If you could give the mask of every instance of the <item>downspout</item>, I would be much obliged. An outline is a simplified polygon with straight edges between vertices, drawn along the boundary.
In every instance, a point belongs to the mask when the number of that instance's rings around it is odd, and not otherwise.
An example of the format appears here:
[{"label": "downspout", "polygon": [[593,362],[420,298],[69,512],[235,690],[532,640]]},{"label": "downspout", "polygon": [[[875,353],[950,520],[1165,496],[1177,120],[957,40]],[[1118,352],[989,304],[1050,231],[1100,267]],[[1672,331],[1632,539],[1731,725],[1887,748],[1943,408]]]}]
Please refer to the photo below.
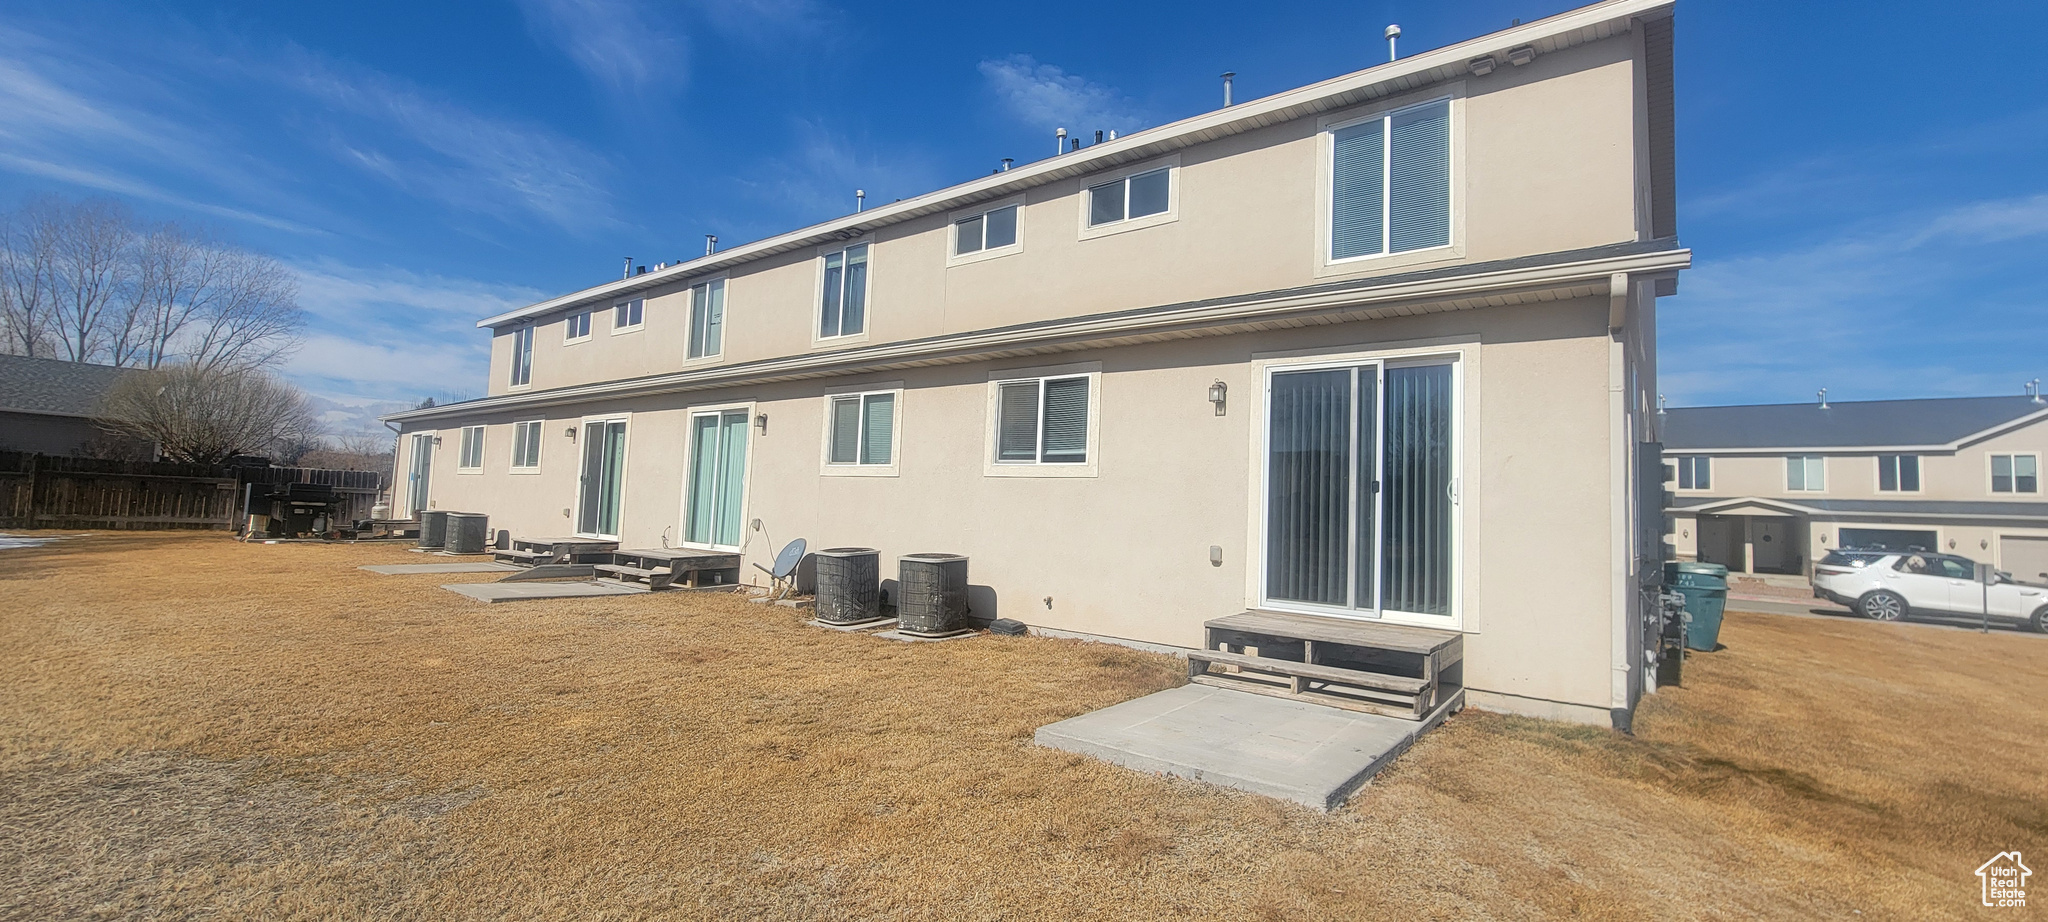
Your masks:
[{"label": "downspout", "polygon": [[1632,702],[1628,699],[1631,679],[1629,622],[1632,582],[1633,551],[1630,524],[1631,450],[1627,414],[1631,396],[1627,392],[1626,320],[1632,285],[1626,272],[1610,275],[1608,365],[1610,469],[1610,633],[1611,637],[1610,712],[1615,729],[1632,733]]}]

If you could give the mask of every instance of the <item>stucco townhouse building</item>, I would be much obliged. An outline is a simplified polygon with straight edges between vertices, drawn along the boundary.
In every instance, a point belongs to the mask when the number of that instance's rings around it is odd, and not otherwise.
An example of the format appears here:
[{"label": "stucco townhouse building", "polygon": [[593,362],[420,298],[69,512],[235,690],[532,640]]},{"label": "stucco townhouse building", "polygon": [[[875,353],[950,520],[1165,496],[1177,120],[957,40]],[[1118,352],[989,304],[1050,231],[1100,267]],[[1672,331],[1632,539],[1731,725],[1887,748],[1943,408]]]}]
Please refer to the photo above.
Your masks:
[{"label": "stucco townhouse building", "polygon": [[[1472,705],[1604,724],[1625,720],[1647,685],[1642,580],[1656,568],[1663,534],[1655,449],[1656,309],[1691,258],[1678,242],[1674,174],[1672,5],[1664,0],[1613,0],[1224,108],[482,319],[493,341],[488,397],[394,414],[401,507],[484,512],[511,534],[614,536],[629,546],[727,549],[765,563],[783,542],[970,555],[977,616],[1106,638],[1196,647],[1206,620],[1250,609],[1457,633],[1463,640],[1462,684]],[[1386,55],[1377,44],[1360,46],[1361,64]]]}]

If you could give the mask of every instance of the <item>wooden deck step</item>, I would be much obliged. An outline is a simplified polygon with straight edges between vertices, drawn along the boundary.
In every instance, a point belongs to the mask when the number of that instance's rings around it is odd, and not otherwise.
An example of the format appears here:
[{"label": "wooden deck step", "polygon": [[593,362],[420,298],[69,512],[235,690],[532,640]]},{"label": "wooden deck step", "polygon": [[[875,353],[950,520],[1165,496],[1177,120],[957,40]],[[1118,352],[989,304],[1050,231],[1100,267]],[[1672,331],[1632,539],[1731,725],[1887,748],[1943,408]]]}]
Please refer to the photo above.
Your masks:
[{"label": "wooden deck step", "polygon": [[617,564],[599,564],[592,567],[597,571],[648,578],[668,571],[641,568]]},{"label": "wooden deck step", "polygon": [[1430,683],[1423,679],[1389,675],[1325,665],[1304,663],[1280,659],[1216,651],[1191,651],[1187,657],[1192,661],[1235,666],[1241,669],[1268,672],[1318,681],[1373,689],[1408,696],[1420,695],[1429,689]]},{"label": "wooden deck step", "polygon": [[1436,657],[1445,666],[1462,658],[1462,633],[1355,619],[1345,619],[1256,611],[1247,611],[1206,622],[1206,627],[1214,631],[1226,631],[1387,650]]}]

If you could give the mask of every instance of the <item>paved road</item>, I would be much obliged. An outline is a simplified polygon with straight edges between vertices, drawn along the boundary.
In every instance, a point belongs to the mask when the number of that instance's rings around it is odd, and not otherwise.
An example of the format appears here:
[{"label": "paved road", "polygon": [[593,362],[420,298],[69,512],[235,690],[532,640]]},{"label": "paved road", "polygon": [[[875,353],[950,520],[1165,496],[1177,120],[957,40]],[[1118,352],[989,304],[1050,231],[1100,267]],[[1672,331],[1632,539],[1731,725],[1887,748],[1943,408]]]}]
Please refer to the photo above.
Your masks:
[{"label": "paved road", "polygon": [[[1727,609],[1733,611],[1787,615],[1800,617],[1862,619],[1849,609],[1821,599],[1797,602],[1729,598],[1726,604]],[[1937,620],[1916,614],[1913,619],[1902,623],[1912,626],[1938,629],[1978,631],[1982,628],[1980,620],[1957,617]],[[2002,625],[1994,620],[1991,624],[1991,630],[2048,638],[2011,625]]]}]

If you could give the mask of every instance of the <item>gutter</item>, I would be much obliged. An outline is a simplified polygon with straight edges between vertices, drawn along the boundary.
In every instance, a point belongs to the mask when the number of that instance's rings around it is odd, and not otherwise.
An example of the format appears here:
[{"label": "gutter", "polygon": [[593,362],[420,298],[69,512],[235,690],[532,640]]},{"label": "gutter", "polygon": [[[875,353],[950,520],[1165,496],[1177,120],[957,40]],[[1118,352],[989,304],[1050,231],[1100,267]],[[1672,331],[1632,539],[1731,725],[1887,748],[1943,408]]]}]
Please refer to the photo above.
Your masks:
[{"label": "gutter", "polygon": [[1541,265],[1517,265],[1469,274],[1420,273],[1391,281],[1384,278],[1068,318],[814,354],[787,356],[721,367],[505,395],[380,416],[384,422],[411,422],[604,399],[626,398],[904,367],[970,361],[995,353],[1030,348],[1046,352],[1073,350],[1112,339],[1179,332],[1191,335],[1215,327],[1426,300],[1449,300],[1568,286],[1605,286],[1615,272],[1644,277],[1668,276],[1690,266],[1691,251],[1662,242],[1649,243],[1667,248],[1644,251],[1644,243],[1601,249],[1622,254]]}]

